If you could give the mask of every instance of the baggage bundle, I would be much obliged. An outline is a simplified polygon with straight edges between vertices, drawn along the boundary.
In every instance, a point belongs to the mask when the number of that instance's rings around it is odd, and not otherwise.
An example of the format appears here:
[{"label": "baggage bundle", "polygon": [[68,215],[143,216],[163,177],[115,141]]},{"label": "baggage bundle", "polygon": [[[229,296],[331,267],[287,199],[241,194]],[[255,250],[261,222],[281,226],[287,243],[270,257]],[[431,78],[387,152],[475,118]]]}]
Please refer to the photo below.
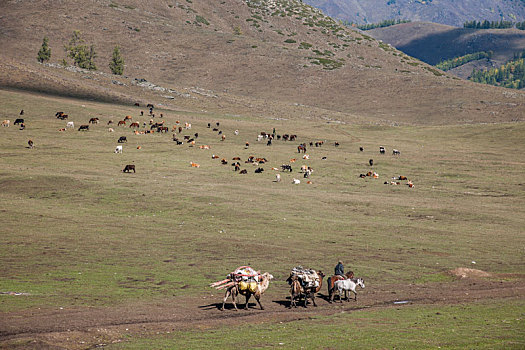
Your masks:
[{"label": "baggage bundle", "polygon": [[317,288],[320,283],[320,278],[316,271],[312,269],[304,268],[301,266],[296,266],[291,271],[290,276],[287,280],[290,285],[294,277],[298,278],[301,284],[305,288]]},{"label": "baggage bundle", "polygon": [[213,283],[209,286],[219,289],[223,289],[236,285],[238,285],[240,291],[248,290],[253,293],[255,293],[258,284],[260,280],[260,272],[254,269],[249,266],[241,266],[229,274],[228,274],[226,279],[224,280]]}]

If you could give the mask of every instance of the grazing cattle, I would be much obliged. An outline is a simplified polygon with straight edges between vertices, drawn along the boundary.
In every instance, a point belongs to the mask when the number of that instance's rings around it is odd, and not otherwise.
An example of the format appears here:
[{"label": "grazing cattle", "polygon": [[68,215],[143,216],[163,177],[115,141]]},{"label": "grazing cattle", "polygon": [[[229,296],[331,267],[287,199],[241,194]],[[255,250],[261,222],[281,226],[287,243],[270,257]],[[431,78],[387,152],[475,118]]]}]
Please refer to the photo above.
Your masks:
[{"label": "grazing cattle", "polygon": [[157,132],[161,132],[162,134],[162,132],[167,133],[169,130],[169,128],[165,126],[161,126],[157,128]]},{"label": "grazing cattle", "polygon": [[[206,150],[210,149],[210,146],[209,145],[202,145],[198,147],[201,149],[208,149]],[[218,159],[218,156],[217,157]]]},{"label": "grazing cattle", "polygon": [[308,184],[313,184],[312,181],[308,180],[307,183]]},{"label": "grazing cattle", "polygon": [[66,129],[64,128],[62,128],[57,131],[62,132],[66,131]]},{"label": "grazing cattle", "polygon": [[220,157],[214,154],[213,156],[212,154],[212,159],[217,159]]},{"label": "grazing cattle", "polygon": [[125,136],[120,136],[117,142],[120,143],[122,143],[127,142],[127,137]]},{"label": "grazing cattle", "polygon": [[5,120],[2,122],[2,126],[5,127],[10,127],[10,120]]},{"label": "grazing cattle", "polygon": [[222,131],[220,129],[218,132],[218,135],[222,135]]},{"label": "grazing cattle", "polygon": [[109,120],[107,124],[108,125],[112,124],[115,122],[113,120]]},{"label": "grazing cattle", "polygon": [[127,121],[128,120],[132,120],[132,117],[128,115],[129,116],[125,116],[124,120]]},{"label": "grazing cattle", "polygon": [[25,123],[24,122],[24,119],[18,118],[17,118],[14,123],[14,125],[21,124]]},{"label": "grazing cattle", "polygon": [[140,107],[140,103],[135,103],[134,105],[138,107]]},{"label": "grazing cattle", "polygon": [[144,115],[144,111],[140,111],[140,115],[143,116]]},{"label": "grazing cattle", "polygon": [[272,139],[270,139],[272,138],[268,139],[267,144],[267,146],[271,146],[272,144]]},{"label": "grazing cattle", "polygon": [[280,182],[281,181],[281,177],[280,174],[276,174],[276,181],[274,182]]},{"label": "grazing cattle", "polygon": [[339,142],[335,142],[334,144],[336,148],[337,147],[340,145]]},{"label": "grazing cattle", "polygon": [[264,172],[264,169],[259,167],[260,168],[255,169],[254,173],[255,172],[256,173],[260,173]]},{"label": "grazing cattle", "polygon": [[385,148],[382,146],[379,147],[380,151],[380,154],[385,154]]},{"label": "grazing cattle", "polygon": [[185,123],[185,129],[191,129],[192,126],[191,123]]},{"label": "grazing cattle", "polygon": [[211,123],[207,123],[207,128],[210,128],[211,127]]},{"label": "grazing cattle", "polygon": [[140,126],[141,125],[137,122],[132,122],[134,123],[131,123],[129,127],[132,128],[139,128]]},{"label": "grazing cattle", "polygon": [[24,110],[21,110],[20,113],[20,115],[24,115]]},{"label": "grazing cattle", "polygon": [[108,132],[114,132],[114,129],[112,128],[108,128]]},{"label": "grazing cattle", "polygon": [[415,186],[412,182],[412,181],[409,180],[407,184],[409,188],[413,188]]},{"label": "grazing cattle", "polygon": [[181,128],[183,127],[179,127],[178,130],[179,133],[181,133],[183,129]]},{"label": "grazing cattle", "polygon": [[234,135],[238,136],[239,134],[239,130],[235,130],[234,133]]},{"label": "grazing cattle", "polygon": [[320,159],[325,160],[328,158],[325,156],[324,156]]},{"label": "grazing cattle", "polygon": [[305,154],[304,156],[303,154],[303,159],[306,160],[310,159],[309,158],[309,155]]},{"label": "grazing cattle", "polygon": [[244,169],[240,171],[239,174],[247,174],[247,170],[245,169]]},{"label": "grazing cattle", "polygon": [[247,142],[246,141],[245,146],[246,149],[249,148],[249,142]]},{"label": "grazing cattle", "polygon": [[214,128],[213,127],[212,131],[216,132],[220,130],[218,128]]},{"label": "grazing cattle", "polygon": [[238,157],[234,157],[234,158],[231,159],[233,160],[237,160],[238,161],[242,158]]},{"label": "grazing cattle", "polygon": [[258,134],[257,139],[258,142],[262,141],[263,137],[263,135],[259,135]]},{"label": "grazing cattle", "polygon": [[398,180],[407,180],[407,177],[405,176],[400,175],[398,178]]},{"label": "grazing cattle", "polygon": [[34,143],[31,139],[29,140],[28,141],[28,148],[33,149],[34,145]]},{"label": "grazing cattle", "polygon": [[91,118],[90,117],[89,123],[92,124],[98,124],[99,122],[99,118],[95,117]]},{"label": "grazing cattle", "polygon": [[22,123],[19,125],[20,127],[19,131],[20,130],[24,130],[26,126],[25,123]]},{"label": "grazing cattle", "polygon": [[122,120],[120,121],[119,121],[117,125],[119,126],[126,125],[126,121]]},{"label": "grazing cattle", "polygon": [[123,146],[121,145],[117,145],[119,146],[116,146],[114,153],[123,153]]},{"label": "grazing cattle", "polygon": [[151,104],[148,103],[146,107],[149,108],[154,108],[154,106],[155,105]]},{"label": "grazing cattle", "polygon": [[132,169],[134,173],[136,172],[135,169],[135,165],[131,164],[133,165],[126,165],[124,169],[123,168],[123,172],[127,172],[129,173]]},{"label": "grazing cattle", "polygon": [[74,122],[70,121],[71,122],[67,122],[66,127],[69,128],[74,128],[75,126],[74,127]]},{"label": "grazing cattle", "polygon": [[198,168],[201,166],[199,164],[192,162],[190,162],[192,168],[193,167]]},{"label": "grazing cattle", "polygon": [[223,135],[222,134],[221,141],[223,141],[227,138],[225,137],[227,136]]},{"label": "grazing cattle", "polygon": [[64,112],[57,112],[55,115],[57,119],[59,119],[63,120],[68,119],[68,115],[64,114]]},{"label": "grazing cattle", "polygon": [[137,146],[137,149],[140,150],[141,148],[141,146]]},{"label": "grazing cattle", "polygon": [[216,122],[216,126],[220,126],[220,122]]},{"label": "grazing cattle", "polygon": [[297,137],[297,135],[290,135],[289,141],[290,140],[291,141],[295,141]]},{"label": "grazing cattle", "polygon": [[89,129],[89,125],[80,125],[79,129],[77,130],[80,131],[88,131]]},{"label": "grazing cattle", "polygon": [[363,147],[359,147],[359,149],[362,153],[364,150],[364,148]]},{"label": "grazing cattle", "polygon": [[198,138],[199,136],[198,132],[197,134],[196,132],[194,135],[195,138]]},{"label": "grazing cattle", "polygon": [[190,139],[191,136],[189,135],[184,135],[184,140],[186,140],[186,141]]},{"label": "grazing cattle", "polygon": [[284,171],[288,170],[290,172],[294,171],[292,169],[292,167],[293,166],[284,164],[281,167],[283,172]]},{"label": "grazing cattle", "polygon": [[361,178],[365,178],[368,176],[364,174],[360,174],[359,177]]},{"label": "grazing cattle", "polygon": [[300,184],[301,181],[298,179],[293,178],[292,183],[292,184],[296,184],[296,185]]},{"label": "grazing cattle", "polygon": [[396,149],[393,149],[393,150],[392,154],[395,155],[400,155],[400,151]]},{"label": "grazing cattle", "polygon": [[373,166],[373,159],[369,159],[369,165],[372,166]]},{"label": "grazing cattle", "polygon": [[290,159],[291,164],[292,163],[296,162],[296,158],[291,158],[293,159]]},{"label": "grazing cattle", "polygon": [[221,164],[226,165],[228,164],[227,160],[224,158],[222,159],[221,160]]}]

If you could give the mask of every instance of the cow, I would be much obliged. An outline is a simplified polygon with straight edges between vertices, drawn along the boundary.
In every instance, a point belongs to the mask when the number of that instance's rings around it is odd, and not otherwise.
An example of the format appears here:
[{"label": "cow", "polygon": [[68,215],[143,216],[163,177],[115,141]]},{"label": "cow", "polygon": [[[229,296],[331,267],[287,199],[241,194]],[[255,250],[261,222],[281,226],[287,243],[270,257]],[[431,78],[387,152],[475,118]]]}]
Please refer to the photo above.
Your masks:
[{"label": "cow", "polygon": [[292,166],[290,165],[283,164],[282,166],[281,164],[282,171],[284,171],[288,170],[290,172],[294,171],[292,170]]},{"label": "cow", "polygon": [[224,136],[223,134],[220,141],[224,141],[226,138],[225,134]]},{"label": "cow", "polygon": [[301,181],[298,179],[293,178],[292,183],[292,184],[296,184],[296,185],[300,184]]},{"label": "cow", "polygon": [[5,120],[2,122],[2,126],[5,127],[10,127],[10,120]]},{"label": "cow", "polygon": [[88,131],[89,129],[89,125],[81,125],[78,130],[79,131]]},{"label": "cow", "polygon": [[29,140],[28,141],[28,147],[29,149],[33,149],[34,145],[34,143],[31,139]]},{"label": "cow", "polygon": [[114,153],[123,153],[123,146],[121,145],[117,145],[119,146],[116,146]]},{"label": "cow", "polygon": [[140,107],[140,103],[135,103],[134,105],[138,107]]},{"label": "cow", "polygon": [[244,169],[240,171],[239,174],[247,174],[247,170],[245,169]]},{"label": "cow", "polygon": [[68,115],[64,114],[64,112],[57,112],[55,115],[57,119],[59,119],[63,120],[68,119]]},{"label": "cow", "polygon": [[127,121],[128,120],[132,120],[132,117],[128,115],[126,116],[125,116],[124,120]]},{"label": "cow", "polygon": [[24,130],[26,126],[25,127],[25,123],[22,123],[19,125],[20,127],[19,131],[20,130]]},{"label": "cow", "polygon": [[254,173],[255,172],[256,173],[260,173],[264,172],[264,169],[259,167],[260,168],[255,169]]},{"label": "cow", "polygon": [[113,120],[109,120],[107,124],[108,125],[112,124],[115,122]]},{"label": "cow", "polygon": [[117,142],[120,143],[122,143],[127,142],[127,137],[125,136],[120,136]]},{"label": "cow", "polygon": [[91,118],[90,117],[89,123],[92,124],[98,124],[99,122],[99,118],[95,117]]},{"label": "cow", "polygon": [[74,127],[74,122],[70,121],[68,121],[66,127],[69,128],[74,128],[75,126]]},{"label": "cow", "polygon": [[212,159],[217,159],[220,157],[214,154],[213,156],[212,154]]},{"label": "cow", "polygon": [[24,111],[23,109],[20,111],[20,115],[24,115]]},{"label": "cow", "polygon": [[64,128],[62,128],[57,131],[62,132],[66,131],[66,129]]},{"label": "cow", "polygon": [[192,168],[193,167],[198,168],[201,166],[199,164],[192,162],[190,162]]},{"label": "cow", "polygon": [[360,152],[363,152],[364,150],[364,148],[363,147],[359,147]]},{"label": "cow", "polygon": [[280,182],[281,181],[281,177],[280,174],[276,174],[276,181],[274,182]]},{"label": "cow", "polygon": [[334,145],[336,147],[338,147],[340,145],[339,142],[335,142]]},{"label": "cow", "polygon": [[117,126],[126,125],[126,121],[124,120],[122,120],[118,122]]},{"label": "cow", "polygon": [[14,123],[14,125],[21,124],[25,123],[24,122],[24,119],[20,118],[17,118]]},{"label": "cow", "polygon": [[245,149],[249,148],[249,144],[250,146],[249,142],[246,142],[245,145]]},{"label": "cow", "polygon": [[114,129],[112,128],[108,128],[108,132],[114,132]]},{"label": "cow", "polygon": [[382,146],[379,147],[380,151],[380,154],[385,154],[385,148]]},{"label": "cow", "polygon": [[239,130],[235,130],[234,133],[234,135],[238,136],[239,134]]},{"label": "cow", "polygon": [[140,126],[141,125],[137,122],[132,122],[134,123],[131,123],[129,127],[132,128],[139,128]]},{"label": "cow", "polygon": [[369,159],[369,165],[372,166],[373,166],[373,159]]},{"label": "cow", "polygon": [[135,169],[135,165],[131,164],[133,165],[126,165],[124,169],[123,168],[123,172],[127,172],[129,173],[132,169],[134,173],[136,172]]},{"label": "cow", "polygon": [[161,126],[157,128],[157,132],[161,133],[163,132],[167,133],[169,130],[169,128],[165,126]]},{"label": "cow", "polygon": [[211,123],[208,123],[207,126],[207,128],[210,128],[211,127]]},{"label": "cow", "polygon": [[226,159],[224,158],[222,159],[221,160],[221,164],[223,165],[227,165],[228,163]]},{"label": "cow", "polygon": [[148,103],[146,107],[149,108],[154,108],[154,105],[149,103]]},{"label": "cow", "polygon": [[395,155],[400,155],[400,151],[396,149],[393,149],[393,150],[392,154]]}]

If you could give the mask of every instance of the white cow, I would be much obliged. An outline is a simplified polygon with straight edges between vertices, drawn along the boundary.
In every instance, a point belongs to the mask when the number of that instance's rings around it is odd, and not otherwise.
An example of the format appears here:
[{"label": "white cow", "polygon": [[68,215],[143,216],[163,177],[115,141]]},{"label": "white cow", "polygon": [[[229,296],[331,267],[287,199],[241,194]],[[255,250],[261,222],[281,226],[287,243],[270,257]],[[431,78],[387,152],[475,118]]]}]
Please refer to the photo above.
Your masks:
[{"label": "white cow", "polygon": [[296,184],[300,184],[301,181],[299,179],[293,178],[292,183],[298,185]]},{"label": "white cow", "polygon": [[115,152],[116,153],[122,153],[123,151],[123,147],[122,145],[118,145],[117,147],[116,145]]},{"label": "white cow", "polygon": [[74,128],[75,126],[74,127],[74,122],[72,121],[68,122],[67,123],[66,128]]},{"label": "white cow", "polygon": [[276,174],[276,182],[280,182],[281,181],[281,177],[280,174]]}]

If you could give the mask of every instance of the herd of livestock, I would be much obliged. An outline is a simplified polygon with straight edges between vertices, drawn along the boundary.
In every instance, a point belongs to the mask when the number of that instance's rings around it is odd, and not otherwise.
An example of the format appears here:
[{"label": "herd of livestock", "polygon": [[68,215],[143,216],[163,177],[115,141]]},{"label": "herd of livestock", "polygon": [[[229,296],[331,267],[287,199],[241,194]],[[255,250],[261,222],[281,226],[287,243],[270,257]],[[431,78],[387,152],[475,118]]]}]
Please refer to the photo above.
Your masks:
[{"label": "herd of livestock", "polygon": [[[111,120],[107,121],[108,132],[115,132],[115,128],[127,127],[133,130],[133,134],[140,135],[158,133],[167,133],[171,130],[165,123],[162,112],[155,120],[154,106],[148,103],[149,113],[149,122],[138,123],[129,115],[118,121]],[[187,122],[183,123],[177,120],[171,129],[172,139],[178,147],[185,144],[191,147],[197,147],[197,141],[200,133],[191,131],[193,125]],[[278,167],[271,167],[271,170],[276,171],[274,182],[281,182],[281,175],[277,172],[293,172],[293,164],[301,159],[305,161],[311,158],[306,149],[312,147],[318,148],[326,144],[324,140],[313,141],[300,143],[297,147],[298,157],[291,158],[287,164],[283,164]],[[294,142],[298,139],[297,134],[277,134],[275,128],[270,132],[259,132],[256,138],[257,142],[265,141],[267,146],[271,146],[274,141]],[[232,165],[234,171],[240,174],[248,174],[248,169],[242,169],[241,157],[233,157],[231,161],[213,154],[211,159],[216,159],[223,165]],[[254,173],[261,173],[265,171],[263,165],[269,161],[263,157],[249,156],[243,163],[255,166]],[[64,131],[75,128],[75,123],[69,120],[69,115],[60,111],[55,114],[56,118],[67,122],[65,128],[61,128],[57,131]],[[406,185],[411,188],[415,185],[404,175],[393,176],[391,181],[385,181],[383,184],[400,185],[402,181],[407,181]],[[312,183],[310,176],[314,171],[310,166],[302,165],[299,171],[307,185]],[[207,123],[207,128],[217,133],[220,141],[224,141],[226,137],[225,133],[220,129],[220,122]],[[80,124],[77,130],[83,132],[89,131],[91,125],[100,124],[100,119],[92,116],[86,124]],[[114,153],[124,153],[122,144],[127,142],[127,136],[120,136],[117,140],[118,144],[115,148]],[[23,117],[25,111],[21,110],[19,118],[15,120],[14,125],[19,125],[21,131],[27,127]],[[370,177],[377,179],[380,175],[376,172],[371,170],[358,176],[362,178]],[[121,170],[126,173],[136,172],[136,164],[128,164]],[[297,185],[301,183],[301,179],[293,177],[292,184]],[[199,168],[201,164],[191,161],[190,166],[194,168]],[[36,143],[32,140],[28,140],[28,148],[33,148]],[[210,145],[200,144],[198,149],[210,149]],[[10,120],[4,120],[1,126],[10,127]],[[386,152],[384,147],[380,145],[379,152],[383,156]],[[393,149],[392,155],[399,156],[400,150]],[[341,145],[336,140],[333,144],[336,148]],[[373,159],[369,159],[370,168],[374,165]],[[240,130],[235,130],[233,134],[238,137]],[[246,142],[244,148],[249,149],[250,143]],[[359,147],[360,152],[364,151],[364,147]],[[139,114],[144,117],[144,110]],[[141,145],[136,147],[141,150]],[[325,160],[326,156],[321,158]]]}]

